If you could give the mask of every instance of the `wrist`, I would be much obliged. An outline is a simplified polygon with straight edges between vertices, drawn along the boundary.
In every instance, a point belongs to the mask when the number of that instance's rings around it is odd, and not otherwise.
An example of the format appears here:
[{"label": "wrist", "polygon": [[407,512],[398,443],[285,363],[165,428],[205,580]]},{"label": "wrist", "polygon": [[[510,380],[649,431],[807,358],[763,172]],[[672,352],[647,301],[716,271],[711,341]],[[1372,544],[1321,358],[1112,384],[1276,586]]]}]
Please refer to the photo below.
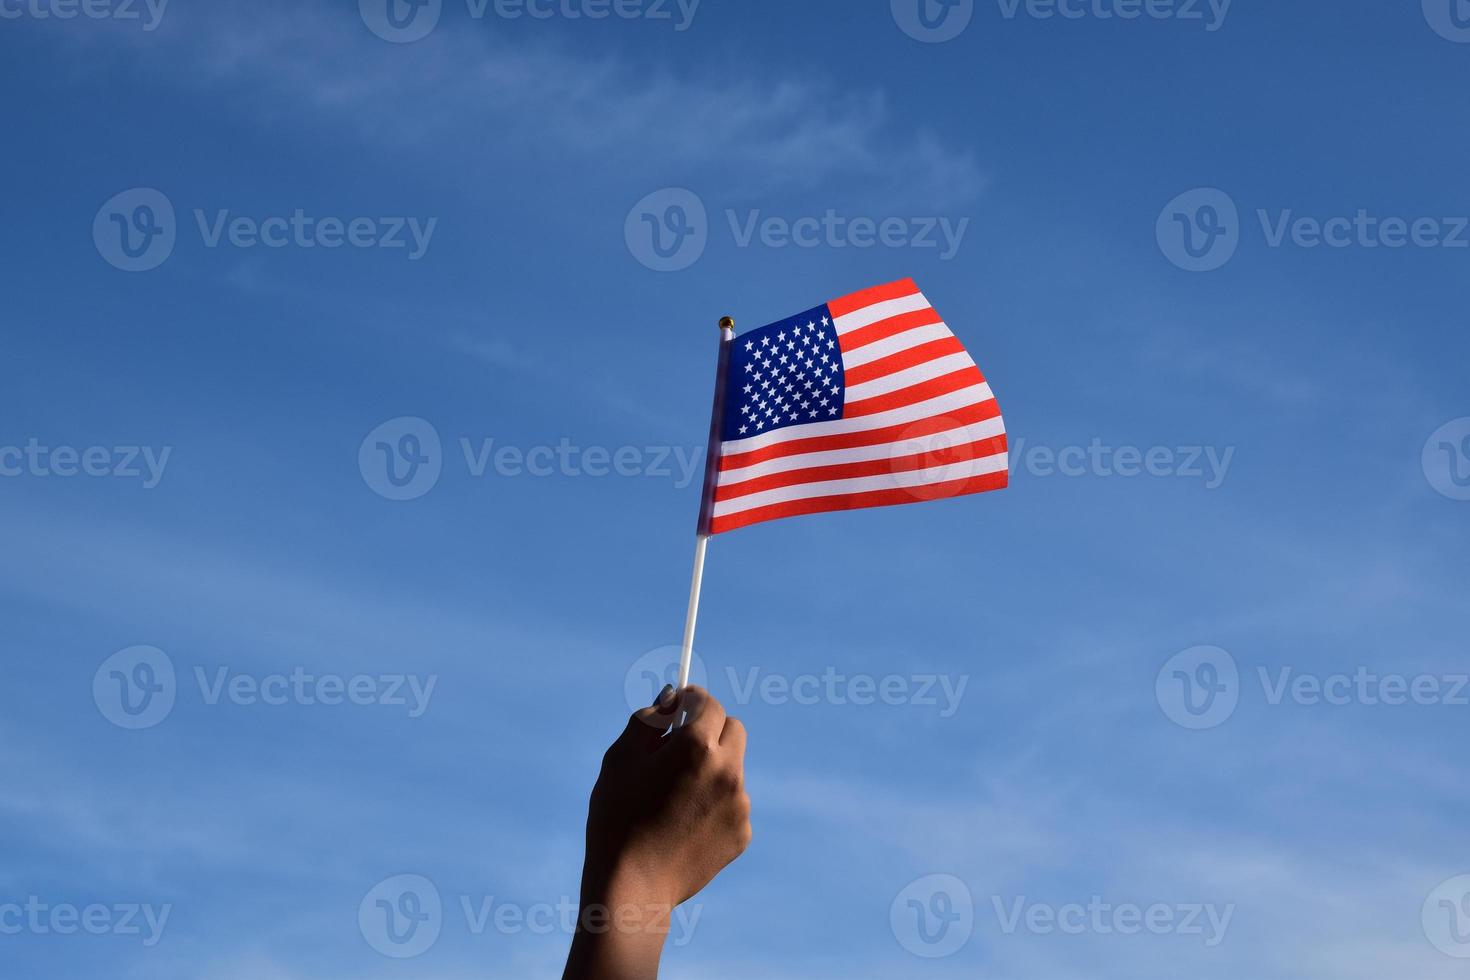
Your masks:
[{"label": "wrist", "polygon": [[667,871],[666,862],[658,859],[647,861],[623,854],[611,859],[593,860],[590,856],[584,867],[581,885],[582,904],[597,903],[608,906],[618,905],[675,906],[681,899],[678,890]]},{"label": "wrist", "polygon": [[618,869],[594,873],[590,867],[584,873],[581,899],[571,951],[564,980],[654,980],[670,925],[673,903],[662,898],[663,891],[645,876]]}]

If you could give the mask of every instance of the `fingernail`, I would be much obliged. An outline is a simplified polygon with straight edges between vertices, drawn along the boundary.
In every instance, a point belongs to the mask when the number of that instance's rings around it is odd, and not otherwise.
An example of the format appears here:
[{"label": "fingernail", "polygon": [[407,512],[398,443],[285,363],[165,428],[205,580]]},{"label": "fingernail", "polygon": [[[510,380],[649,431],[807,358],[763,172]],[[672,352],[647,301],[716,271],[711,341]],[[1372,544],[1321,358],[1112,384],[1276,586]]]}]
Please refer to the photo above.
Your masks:
[{"label": "fingernail", "polygon": [[672,702],[674,689],[672,684],[666,684],[654,700],[653,706],[663,708]]}]

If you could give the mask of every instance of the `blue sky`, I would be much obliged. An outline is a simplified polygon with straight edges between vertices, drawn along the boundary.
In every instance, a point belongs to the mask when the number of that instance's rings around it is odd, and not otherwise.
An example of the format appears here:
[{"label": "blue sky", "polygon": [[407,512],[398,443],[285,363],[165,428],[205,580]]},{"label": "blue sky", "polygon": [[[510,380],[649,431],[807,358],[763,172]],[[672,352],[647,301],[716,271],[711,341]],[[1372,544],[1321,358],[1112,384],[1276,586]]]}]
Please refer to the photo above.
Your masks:
[{"label": "blue sky", "polygon": [[[568,937],[513,924],[576,893],[586,793],[649,653],[679,642],[698,492],[679,463],[703,450],[719,315],[751,328],[876,283],[913,275],[998,392],[1012,442],[1012,487],[980,497],[763,524],[712,541],[697,648],[711,687],[747,724],[756,842],[701,898],[691,941],[664,955],[673,978],[1463,977],[1470,941],[1464,752],[1470,444],[1464,167],[1470,42],[1447,3],[1158,4],[1127,20],[1128,0],[1044,5],[978,0],[923,39],[915,3],[712,1],[590,20],[596,0],[567,0],[543,20],[447,0],[426,37],[401,44],[373,33],[373,3],[170,4],[60,20],[49,0],[0,0],[6,197],[0,267],[0,582],[7,681],[0,694],[0,944],[5,976],[312,980],[555,976]],[[358,908],[404,874],[429,880],[442,905],[436,941],[411,958],[388,957]],[[363,442],[383,425],[389,442],[432,431],[438,478],[399,501]],[[108,692],[142,663],[173,668],[172,710],[133,729]],[[643,215],[694,199],[703,230],[664,272],[636,236]],[[296,673],[366,683],[360,704],[252,697]],[[115,224],[159,215],[171,207],[172,248],[131,272]],[[299,211],[312,225],[359,222],[361,246],[260,245]],[[833,212],[847,230],[794,246],[774,227]],[[1122,935],[1111,915],[1125,906],[1164,908],[1174,926]],[[53,909],[92,907],[103,935],[57,934]],[[858,247],[850,222],[897,220],[895,244]],[[853,676],[892,681],[895,703],[853,704]],[[1383,704],[1387,675],[1418,683],[1425,703]],[[1314,700],[1312,684],[1366,675],[1338,705]],[[169,911],[161,929],[123,927],[127,906]],[[1111,908],[1065,932],[1045,921],[1088,904]],[[968,905],[969,922],[921,921],[907,899],[934,913]],[[778,692],[835,673],[812,704]],[[476,928],[486,901],[512,924]],[[1222,683],[1213,702],[1178,678]],[[549,476],[524,471],[564,447]]]}]

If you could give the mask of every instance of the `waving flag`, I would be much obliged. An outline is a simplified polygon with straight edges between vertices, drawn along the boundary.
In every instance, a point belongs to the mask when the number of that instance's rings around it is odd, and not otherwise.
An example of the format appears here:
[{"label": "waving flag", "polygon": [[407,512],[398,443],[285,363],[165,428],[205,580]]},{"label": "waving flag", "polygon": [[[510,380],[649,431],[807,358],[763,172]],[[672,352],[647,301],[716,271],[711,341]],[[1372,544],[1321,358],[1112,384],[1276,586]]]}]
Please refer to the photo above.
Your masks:
[{"label": "waving flag", "polygon": [[800,314],[742,334],[725,343],[712,445],[718,445],[718,462],[710,473],[700,531],[709,535],[787,516],[933,500],[1003,488],[1008,484],[1007,444],[1000,409],[981,371],[910,278],[851,294]]}]

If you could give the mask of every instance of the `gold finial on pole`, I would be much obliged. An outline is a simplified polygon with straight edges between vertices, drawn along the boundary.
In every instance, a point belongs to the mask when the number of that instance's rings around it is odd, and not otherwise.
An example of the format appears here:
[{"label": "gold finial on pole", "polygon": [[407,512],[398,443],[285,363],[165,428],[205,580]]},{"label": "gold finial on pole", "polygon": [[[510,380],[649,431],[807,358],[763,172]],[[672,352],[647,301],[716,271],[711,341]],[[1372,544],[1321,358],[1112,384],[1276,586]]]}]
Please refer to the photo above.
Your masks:
[{"label": "gold finial on pole", "polygon": [[733,317],[729,316],[724,316],[720,318],[718,325],[720,330],[733,330],[735,327],[735,321]]}]

